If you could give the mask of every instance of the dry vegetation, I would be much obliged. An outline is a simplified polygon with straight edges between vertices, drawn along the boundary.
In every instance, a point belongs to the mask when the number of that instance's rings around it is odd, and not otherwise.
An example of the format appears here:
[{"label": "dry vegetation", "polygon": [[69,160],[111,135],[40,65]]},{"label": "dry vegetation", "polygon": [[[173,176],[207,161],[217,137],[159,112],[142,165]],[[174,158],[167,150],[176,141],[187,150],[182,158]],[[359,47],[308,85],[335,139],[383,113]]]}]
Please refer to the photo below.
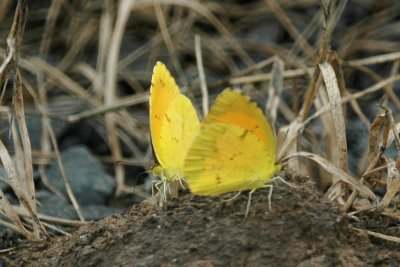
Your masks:
[{"label": "dry vegetation", "polygon": [[[191,1],[187,0],[141,1],[125,0],[55,1],[30,1],[28,13],[26,1],[3,0],[0,4],[0,52],[4,59],[0,68],[1,89],[0,108],[2,119],[0,146],[0,159],[8,175],[1,180],[10,184],[19,201],[19,205],[11,204],[0,190],[1,224],[17,231],[30,239],[40,239],[47,235],[46,229],[55,225],[80,223],[37,214],[33,168],[40,170],[41,182],[51,188],[45,176],[46,167],[52,158],[61,158],[57,137],[50,123],[51,119],[63,120],[71,124],[90,122],[104,138],[109,154],[98,156],[106,164],[111,164],[117,184],[116,195],[135,194],[146,197],[152,194],[145,185],[131,186],[137,178],[126,174],[126,167],[134,168],[136,175],[152,166],[147,110],[148,92],[152,67],[157,59],[164,61],[175,74],[178,83],[203,115],[220,90],[228,86],[241,88],[261,104],[276,127],[280,146],[278,159],[293,171],[313,177],[329,199],[335,202],[353,218],[358,212],[369,209],[400,220],[400,213],[391,204],[400,189],[399,135],[400,127],[398,115],[400,104],[398,87],[400,50],[398,26],[400,5],[386,1],[280,1],[276,0],[254,1],[245,4],[240,1]],[[42,123],[41,150],[32,151],[25,121],[25,114],[41,117]],[[351,129],[355,121],[359,121],[364,129],[369,129],[369,136]],[[70,189],[68,197],[83,222],[79,207]],[[370,235],[398,242],[399,238],[369,231]],[[355,154],[349,139],[361,145],[363,151]],[[8,137],[12,142],[12,150],[3,144]],[[377,187],[385,189],[383,196],[376,194]],[[384,154],[391,149],[397,153]],[[352,156],[353,167],[348,165]],[[349,131],[357,136],[348,136]]]}]

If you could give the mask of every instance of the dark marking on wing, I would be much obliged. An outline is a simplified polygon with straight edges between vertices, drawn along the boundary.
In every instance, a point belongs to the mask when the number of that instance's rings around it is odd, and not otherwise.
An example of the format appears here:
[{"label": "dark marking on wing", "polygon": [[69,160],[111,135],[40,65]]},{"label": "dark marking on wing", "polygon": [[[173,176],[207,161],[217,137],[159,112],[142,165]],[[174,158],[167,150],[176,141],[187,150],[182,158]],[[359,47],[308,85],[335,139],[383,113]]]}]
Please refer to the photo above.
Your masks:
[{"label": "dark marking on wing", "polygon": [[165,117],[168,122],[171,122],[171,120],[168,116],[166,112]]},{"label": "dark marking on wing", "polygon": [[216,177],[217,184],[221,184],[221,177],[219,176]]},{"label": "dark marking on wing", "polygon": [[245,129],[243,132],[243,133],[240,137],[240,139],[244,139],[249,131],[250,130]]}]

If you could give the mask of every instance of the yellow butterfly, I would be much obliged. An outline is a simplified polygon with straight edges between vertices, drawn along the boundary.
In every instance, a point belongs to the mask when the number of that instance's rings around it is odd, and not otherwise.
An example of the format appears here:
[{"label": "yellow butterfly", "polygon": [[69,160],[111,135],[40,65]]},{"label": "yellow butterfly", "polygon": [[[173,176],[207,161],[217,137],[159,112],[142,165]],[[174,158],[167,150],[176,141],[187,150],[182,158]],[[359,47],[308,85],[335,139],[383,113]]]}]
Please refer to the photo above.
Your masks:
[{"label": "yellow butterfly", "polygon": [[179,181],[183,176],[183,166],[187,151],[194,137],[198,132],[200,125],[196,111],[190,100],[185,96],[181,94],[180,90],[171,74],[163,63],[157,62],[154,67],[150,91],[150,97],[149,101],[150,109],[150,127],[152,146],[156,162],[156,166],[152,168],[153,174],[159,177],[164,186],[164,197],[167,184],[174,181]]},{"label": "yellow butterfly", "polygon": [[246,97],[237,91],[225,89],[216,99],[202,125],[198,134],[193,141],[186,156],[184,167],[184,175],[192,193],[196,195],[215,196],[230,192],[249,190],[253,191],[258,188],[264,187],[274,174],[281,170],[281,166],[275,163],[276,155],[276,143],[273,130],[260,109]]}]

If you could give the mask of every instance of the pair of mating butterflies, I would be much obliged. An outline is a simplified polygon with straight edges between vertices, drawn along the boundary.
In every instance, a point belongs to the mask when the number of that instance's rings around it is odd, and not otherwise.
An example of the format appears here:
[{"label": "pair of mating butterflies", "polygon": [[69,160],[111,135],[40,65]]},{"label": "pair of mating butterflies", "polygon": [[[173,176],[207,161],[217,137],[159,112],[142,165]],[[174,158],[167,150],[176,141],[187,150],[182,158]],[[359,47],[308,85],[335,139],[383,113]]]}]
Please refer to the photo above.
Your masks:
[{"label": "pair of mating butterflies", "polygon": [[246,97],[237,91],[226,89],[218,96],[203,122],[200,124],[196,111],[190,100],[181,93],[174,79],[163,63],[157,62],[153,70],[152,83],[150,91],[150,126],[153,149],[158,165],[152,169],[153,173],[160,178],[162,183],[167,183],[180,180],[184,178],[193,194],[213,196],[231,192],[256,189],[264,186],[274,173],[281,170],[281,165],[275,164],[276,148],[276,143],[273,130],[260,109]]}]

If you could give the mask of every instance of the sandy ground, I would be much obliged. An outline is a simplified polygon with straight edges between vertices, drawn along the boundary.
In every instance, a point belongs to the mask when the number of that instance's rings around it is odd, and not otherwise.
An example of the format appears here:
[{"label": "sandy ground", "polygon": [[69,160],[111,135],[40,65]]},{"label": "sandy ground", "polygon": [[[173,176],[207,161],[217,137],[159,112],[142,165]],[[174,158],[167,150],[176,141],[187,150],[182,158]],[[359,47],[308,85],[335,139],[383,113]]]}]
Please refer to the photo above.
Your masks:
[{"label": "sandy ground", "polygon": [[125,213],[108,217],[103,220],[86,225],[75,231],[71,237],[55,237],[43,242],[24,242],[18,249],[2,255],[8,266],[398,266],[400,262],[400,248],[398,244],[368,236],[365,232],[361,232],[354,229],[373,225],[375,231],[388,230],[387,223],[379,214],[365,214],[358,223],[350,219],[337,208],[316,189],[315,184],[308,178],[284,173],[286,180],[298,186],[294,189],[280,182],[275,182],[272,200],[272,212],[268,208],[268,189],[262,189],[254,192],[248,218],[244,222],[244,215],[248,198],[248,194],[243,194],[232,201],[226,201],[231,195],[216,198],[196,197],[187,194],[177,199],[172,200],[162,209],[156,209],[153,205],[146,203],[135,206]]}]

